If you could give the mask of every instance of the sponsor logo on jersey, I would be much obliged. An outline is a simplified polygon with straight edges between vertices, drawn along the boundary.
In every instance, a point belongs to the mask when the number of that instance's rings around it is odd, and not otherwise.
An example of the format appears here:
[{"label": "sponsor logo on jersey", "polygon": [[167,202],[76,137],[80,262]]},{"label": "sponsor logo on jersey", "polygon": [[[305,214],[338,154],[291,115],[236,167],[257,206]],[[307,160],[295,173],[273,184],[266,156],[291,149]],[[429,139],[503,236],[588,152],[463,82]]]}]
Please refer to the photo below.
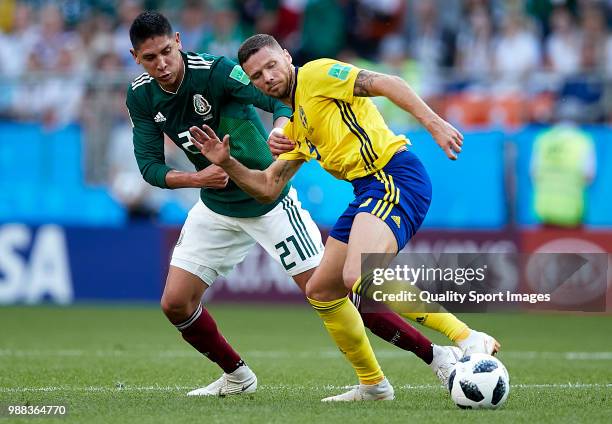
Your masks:
[{"label": "sponsor logo on jersey", "polygon": [[165,116],[160,112],[158,112],[154,119],[155,122],[158,123],[165,122],[166,120]]},{"label": "sponsor logo on jersey", "polygon": [[200,94],[195,94],[193,97],[194,111],[200,115],[204,115],[208,114],[211,110],[212,108],[206,99]]}]

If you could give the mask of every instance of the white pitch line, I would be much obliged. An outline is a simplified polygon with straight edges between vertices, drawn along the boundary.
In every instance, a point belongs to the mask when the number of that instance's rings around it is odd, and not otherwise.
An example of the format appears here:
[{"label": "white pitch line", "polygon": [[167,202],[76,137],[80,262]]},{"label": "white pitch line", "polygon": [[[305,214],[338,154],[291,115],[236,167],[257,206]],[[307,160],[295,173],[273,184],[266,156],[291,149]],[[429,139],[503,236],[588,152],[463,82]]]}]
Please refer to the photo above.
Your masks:
[{"label": "white pitch line", "polygon": [[[197,352],[189,350],[173,350],[154,352],[149,350],[143,351],[137,349],[121,350],[106,350],[50,349],[0,349],[0,357],[39,357],[43,356],[52,357],[113,357],[166,359],[170,358],[191,358],[200,357]],[[542,360],[552,359],[574,361],[612,361],[612,352],[608,351],[596,352],[550,352],[528,351],[502,351],[499,356],[503,359]],[[307,351],[293,352],[282,350],[253,350],[244,352],[245,358],[277,359],[338,358],[342,355],[335,349],[322,349],[315,351]],[[376,350],[376,356],[381,358],[417,359],[405,351],[397,349],[395,350]]]},{"label": "white pitch line", "polygon": [[[52,392],[81,392],[116,393],[121,391],[140,392],[185,392],[195,388],[191,386],[135,386],[125,385],[120,387],[102,386],[85,386],[81,387],[67,386],[27,387],[0,387],[0,393]],[[534,388],[543,389],[590,389],[595,388],[612,389],[612,383],[603,384],[597,383],[560,383],[558,384],[515,384],[511,385],[512,389],[530,389]],[[273,390],[285,390],[302,392],[306,390],[314,391],[333,390],[337,390],[349,388],[351,386],[342,386],[328,385],[321,387],[316,386],[284,385],[260,385],[260,391]],[[399,386],[400,389],[409,390],[445,390],[439,385],[427,384],[429,385],[405,385]]]}]

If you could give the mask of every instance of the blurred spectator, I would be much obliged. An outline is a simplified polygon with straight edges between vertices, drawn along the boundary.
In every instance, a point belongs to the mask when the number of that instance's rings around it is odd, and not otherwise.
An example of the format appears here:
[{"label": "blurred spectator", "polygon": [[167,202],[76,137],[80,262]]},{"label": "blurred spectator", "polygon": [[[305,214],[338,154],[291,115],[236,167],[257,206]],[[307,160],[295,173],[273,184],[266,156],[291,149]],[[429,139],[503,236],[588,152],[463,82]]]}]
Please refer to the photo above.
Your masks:
[{"label": "blurred spectator", "polygon": [[113,34],[113,44],[115,53],[121,58],[122,64],[131,74],[136,75],[140,73],[140,67],[136,64],[131,55],[130,50],[132,48],[129,36],[129,29],[131,24],[138,14],[142,12],[142,3],[138,0],[122,0],[119,4],[119,22]]},{"label": "blurred spectator", "polygon": [[[273,34],[277,24],[276,10],[279,10],[280,0],[233,0],[233,7],[238,13],[241,26],[245,34],[264,33]],[[227,6],[228,0],[218,0],[216,1],[210,0],[214,3],[220,3]]]},{"label": "blurred spectator", "polygon": [[583,43],[583,47],[587,47],[591,50],[587,53],[591,56],[587,59],[583,56],[582,67],[584,71],[586,67],[598,72],[603,71],[606,66],[606,47],[609,37],[609,33],[606,26],[606,18],[605,9],[597,3],[589,2],[581,11],[580,28],[582,33]]},{"label": "blurred spectator", "polygon": [[114,127],[109,135],[108,161],[109,165],[107,178],[112,196],[127,209],[129,219],[134,220],[155,218],[161,205],[160,200],[156,198],[158,190],[154,190],[143,180],[136,162],[128,153],[133,149],[132,142],[132,128],[127,122]]},{"label": "blurred spectator", "polygon": [[304,11],[301,38],[301,45],[296,61],[301,64],[311,60],[326,57],[336,57],[345,44],[345,14],[340,1],[332,0],[314,0],[308,2]]},{"label": "blurred spectator", "polygon": [[596,167],[594,144],[589,134],[569,122],[562,122],[544,131],[535,139],[532,156],[532,175],[534,182],[534,201],[536,214],[541,222],[548,225],[564,227],[578,227],[583,223],[584,215],[586,189],[595,177]]},{"label": "blurred spectator", "polygon": [[14,10],[16,6],[16,0],[5,0],[0,3],[0,33],[5,32],[9,32],[12,26],[12,21],[14,14]]},{"label": "blurred spectator", "polygon": [[414,11],[416,18],[411,37],[411,56],[418,62],[421,73],[421,88],[420,93],[427,101],[432,101],[432,97],[440,94],[443,89],[443,82],[442,69],[450,68],[454,62],[455,44],[455,34],[449,29],[442,27],[438,17],[437,6],[435,0],[424,0],[415,3]]},{"label": "blurred spectator", "polygon": [[568,76],[565,80],[559,94],[560,100],[558,106],[564,113],[571,113],[576,121],[586,123],[599,122],[605,118],[604,103],[604,95],[605,83],[603,74],[601,71],[601,47],[594,43],[590,42],[588,38],[582,38],[580,69],[578,73]]},{"label": "blurred spectator", "polygon": [[[415,91],[421,93],[421,74],[419,71],[419,64],[415,61],[410,59],[408,55],[406,43],[400,34],[395,34],[386,37],[381,43],[379,55],[380,61],[377,63],[370,63],[350,62],[364,68],[402,77]],[[416,121],[408,114],[384,96],[379,96],[372,99],[385,119],[385,121],[394,132],[401,133],[409,130],[416,125]]]},{"label": "blurred spectator", "polygon": [[182,46],[184,51],[191,51],[196,52],[202,41],[207,36],[208,28],[208,23],[206,18],[207,12],[201,0],[190,0],[185,2],[184,6],[180,12],[180,21],[175,30],[180,33]]},{"label": "blurred spectator", "polygon": [[554,13],[554,8],[561,7],[567,9],[572,13],[576,13],[577,7],[577,3],[582,0],[524,0],[525,8],[529,15],[535,18],[544,37],[547,37],[552,29],[553,25],[551,17]]},{"label": "blurred spectator", "polygon": [[[351,1],[344,1],[336,2],[340,5],[346,4],[347,8],[346,25],[347,32],[349,36],[348,41],[348,47],[355,51],[359,55],[369,60],[374,60],[380,43],[385,36],[399,31],[402,27],[406,4],[403,0],[353,0]],[[319,30],[330,30],[320,25]],[[323,11],[321,17],[325,16]]]},{"label": "blurred spectator", "polygon": [[111,134],[116,126],[126,124],[125,107],[125,83],[121,58],[113,50],[98,56],[94,65],[93,78],[89,81],[81,113],[81,118],[84,125],[85,161],[86,180],[91,183],[98,184],[106,182],[108,174],[108,152]]},{"label": "blurred spectator", "polygon": [[277,39],[281,45],[291,51],[297,51],[300,46],[300,33],[303,16],[306,5],[312,3],[308,0],[281,0],[275,19],[274,29],[272,33]]},{"label": "blurred spectator", "polygon": [[[50,69],[48,73],[42,74],[46,67],[41,57],[35,54],[30,54],[28,64],[28,71],[33,73],[30,78],[23,80],[18,87],[14,95],[11,112],[16,119],[28,121],[39,121],[49,128],[61,127],[77,120],[80,113],[80,107],[84,92],[84,74],[76,72],[77,62],[74,51],[67,46],[56,51],[57,56],[53,62],[54,67]],[[43,74],[45,78],[39,78]]]},{"label": "blurred spectator", "polygon": [[95,70],[99,56],[111,53],[119,57],[119,66],[123,69],[123,64],[120,57],[115,53],[113,31],[113,21],[111,16],[105,13],[97,13],[86,19],[82,20],[77,26],[76,30],[81,39],[82,48],[81,57],[86,66],[88,72]]},{"label": "blurred spectator", "polygon": [[5,76],[14,77],[22,75],[26,68],[28,57],[37,41],[37,36],[31,8],[23,3],[17,3],[13,11],[14,12],[11,30],[5,34],[0,33],[0,75]]},{"label": "blurred spectator", "polygon": [[491,77],[494,48],[494,40],[493,23],[487,8],[480,6],[472,8],[466,21],[470,25],[466,25],[459,33],[457,38],[456,59],[457,70],[463,79],[464,77],[469,84],[483,85]]},{"label": "blurred spectator", "polygon": [[612,35],[610,35],[606,43],[605,55],[606,59],[605,68],[606,76],[608,80],[612,80]]},{"label": "blurred spectator", "polygon": [[497,81],[496,89],[502,92],[522,90],[525,82],[529,76],[540,65],[540,55],[537,37],[526,21],[526,17],[516,10],[510,10],[504,18],[501,33],[496,41],[494,56],[494,66]]},{"label": "blurred spectator", "polygon": [[239,23],[239,17],[236,11],[228,6],[224,5],[214,9],[211,14],[211,31],[205,35],[196,51],[201,52],[206,52],[220,56],[224,56],[236,60],[238,50],[242,42],[246,38]]},{"label": "blurred spectator", "polygon": [[[49,3],[41,9],[39,18],[40,26],[36,34],[36,41],[29,55],[36,55],[42,66],[42,70],[52,70],[58,67],[65,67],[65,64],[58,64],[58,61],[62,59],[60,52],[65,51],[72,51],[76,53],[81,47],[80,39],[77,34],[66,29],[64,17],[58,7],[54,3]],[[83,70],[85,66],[82,62],[75,61],[71,61],[71,69],[79,69]]]},{"label": "blurred spectator", "polygon": [[602,9],[595,3],[589,3],[581,11],[581,32],[580,59],[578,71],[566,78],[559,94],[560,101],[558,106],[563,114],[571,114],[575,121],[587,123],[600,122],[604,120],[606,116],[604,90],[605,92],[606,44],[609,38]]},{"label": "blurred spectator", "polygon": [[578,72],[580,68],[580,59],[581,41],[578,29],[570,12],[565,6],[559,6],[555,8],[550,16],[550,22],[551,32],[546,39],[545,46],[546,62],[552,72],[562,77]]}]

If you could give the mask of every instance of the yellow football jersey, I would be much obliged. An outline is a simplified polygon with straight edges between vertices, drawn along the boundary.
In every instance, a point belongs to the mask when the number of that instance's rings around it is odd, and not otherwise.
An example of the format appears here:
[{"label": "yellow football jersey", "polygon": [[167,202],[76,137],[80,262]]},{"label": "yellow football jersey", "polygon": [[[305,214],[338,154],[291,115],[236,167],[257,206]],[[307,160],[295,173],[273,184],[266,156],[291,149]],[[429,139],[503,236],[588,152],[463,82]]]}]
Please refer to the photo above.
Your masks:
[{"label": "yellow football jersey", "polygon": [[337,178],[349,181],[372,174],[382,169],[399,149],[409,143],[405,136],[398,136],[389,129],[373,102],[368,97],[357,97],[353,95],[355,82],[359,69],[349,64],[330,59],[319,59],[308,63],[304,66],[296,69],[297,82],[293,94],[293,106],[294,112],[291,120],[284,128],[285,135],[296,143],[295,150],[278,156],[282,160],[309,160],[313,158],[319,161],[322,167]]}]

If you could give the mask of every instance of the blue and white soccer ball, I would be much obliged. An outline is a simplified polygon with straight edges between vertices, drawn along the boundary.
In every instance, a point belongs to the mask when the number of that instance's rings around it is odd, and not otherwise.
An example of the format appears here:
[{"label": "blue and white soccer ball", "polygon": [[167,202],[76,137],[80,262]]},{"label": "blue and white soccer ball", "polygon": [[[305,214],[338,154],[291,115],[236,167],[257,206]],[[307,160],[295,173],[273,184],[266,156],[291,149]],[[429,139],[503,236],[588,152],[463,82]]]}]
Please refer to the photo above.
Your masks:
[{"label": "blue and white soccer ball", "polygon": [[457,363],[449,378],[448,388],[453,402],[462,409],[496,409],[505,403],[510,389],[509,382],[509,375],[504,365],[496,358],[492,356],[478,353],[463,357]]}]

